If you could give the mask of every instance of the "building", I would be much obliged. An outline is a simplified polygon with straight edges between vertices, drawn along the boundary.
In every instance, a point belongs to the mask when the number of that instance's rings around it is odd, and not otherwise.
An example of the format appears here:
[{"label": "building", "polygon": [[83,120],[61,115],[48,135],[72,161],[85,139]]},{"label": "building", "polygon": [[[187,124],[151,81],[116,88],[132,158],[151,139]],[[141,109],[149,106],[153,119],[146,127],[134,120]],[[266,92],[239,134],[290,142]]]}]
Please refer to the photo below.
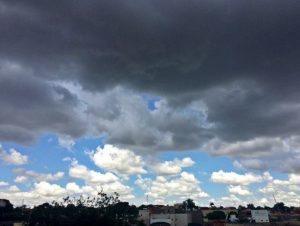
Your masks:
[{"label": "building", "polygon": [[188,226],[189,223],[192,223],[191,214],[187,213],[172,213],[168,214],[152,214],[150,218],[150,226],[155,226],[160,224],[163,223],[166,225],[173,226]]},{"label": "building", "polygon": [[139,219],[143,221],[147,226],[189,226],[189,224],[199,225],[203,225],[203,219],[201,211],[183,212],[176,212],[174,208],[174,207],[165,207],[161,208],[145,209],[139,211]]},{"label": "building", "polygon": [[251,218],[254,222],[259,223],[265,223],[270,222],[269,219],[269,212],[266,210],[251,210]]},{"label": "building", "polygon": [[213,209],[209,208],[201,208],[202,213],[204,218],[204,221],[208,222],[206,221],[208,221],[207,216],[208,214],[213,212],[216,211],[220,211],[224,212],[224,213],[226,217],[227,220],[229,218],[229,214],[233,212],[237,214],[235,215],[238,215],[238,210],[234,208],[223,208],[221,209],[217,208]]},{"label": "building", "polygon": [[143,210],[139,210],[139,220],[141,220],[148,226],[150,225],[150,210],[148,209],[141,209]]}]

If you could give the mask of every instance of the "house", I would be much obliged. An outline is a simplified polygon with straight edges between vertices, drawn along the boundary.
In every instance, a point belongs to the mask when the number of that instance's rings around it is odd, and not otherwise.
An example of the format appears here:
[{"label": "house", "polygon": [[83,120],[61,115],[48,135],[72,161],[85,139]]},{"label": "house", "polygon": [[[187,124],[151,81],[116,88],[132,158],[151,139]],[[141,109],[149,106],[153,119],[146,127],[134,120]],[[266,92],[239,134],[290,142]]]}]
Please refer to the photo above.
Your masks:
[{"label": "house", "polygon": [[193,224],[194,225],[203,225],[203,221],[202,212],[200,211],[182,212],[176,211],[175,207],[165,207],[165,206],[160,208],[156,207],[147,209],[140,210],[139,213],[139,219],[143,221],[147,226],[188,226]]},{"label": "house", "polygon": [[266,223],[270,222],[269,219],[269,212],[266,210],[251,210],[251,218],[254,222],[259,223]]}]

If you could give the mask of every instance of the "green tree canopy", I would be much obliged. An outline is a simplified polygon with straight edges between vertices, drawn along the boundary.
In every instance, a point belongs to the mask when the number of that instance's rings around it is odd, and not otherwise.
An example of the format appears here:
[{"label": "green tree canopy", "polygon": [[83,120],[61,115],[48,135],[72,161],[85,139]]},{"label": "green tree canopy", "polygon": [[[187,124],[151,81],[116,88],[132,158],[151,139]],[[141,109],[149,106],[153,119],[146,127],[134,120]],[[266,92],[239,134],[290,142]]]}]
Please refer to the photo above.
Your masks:
[{"label": "green tree canopy", "polygon": [[195,202],[191,199],[188,199],[183,202],[183,207],[184,205],[185,209],[187,209],[191,211],[195,208],[196,208]]},{"label": "green tree canopy", "polygon": [[225,220],[226,218],[226,216],[224,212],[222,211],[216,210],[208,214],[207,215],[208,220]]}]

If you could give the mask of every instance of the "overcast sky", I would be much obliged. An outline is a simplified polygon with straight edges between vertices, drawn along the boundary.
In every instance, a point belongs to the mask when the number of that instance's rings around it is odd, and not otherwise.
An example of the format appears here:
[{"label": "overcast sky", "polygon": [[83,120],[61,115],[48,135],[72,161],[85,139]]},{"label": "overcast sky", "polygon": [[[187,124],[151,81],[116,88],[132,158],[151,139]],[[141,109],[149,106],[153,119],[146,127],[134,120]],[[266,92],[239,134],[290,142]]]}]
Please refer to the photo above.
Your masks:
[{"label": "overcast sky", "polygon": [[274,206],[273,196],[289,205],[300,204],[300,45],[300,2],[296,0],[270,0],[254,1],[232,0],[150,0],[89,0],[85,1],[63,0],[25,0],[0,0],[0,197],[5,197],[19,205],[23,199],[29,204],[35,204],[69,195],[92,195],[101,189],[108,193],[117,191],[122,199],[137,204],[145,203],[148,195],[148,202],[171,204],[191,197],[200,205],[207,205],[212,201],[219,205],[232,206],[249,203]]}]

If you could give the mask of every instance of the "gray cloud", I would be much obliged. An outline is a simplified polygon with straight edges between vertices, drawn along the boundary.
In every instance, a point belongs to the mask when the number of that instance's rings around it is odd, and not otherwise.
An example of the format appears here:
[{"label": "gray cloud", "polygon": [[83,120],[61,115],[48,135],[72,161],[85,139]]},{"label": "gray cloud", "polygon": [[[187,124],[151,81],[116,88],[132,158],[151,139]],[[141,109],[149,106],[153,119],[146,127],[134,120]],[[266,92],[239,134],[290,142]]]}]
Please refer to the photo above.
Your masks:
[{"label": "gray cloud", "polygon": [[125,1],[100,1],[76,2],[65,0],[52,2],[42,1],[38,3],[31,1],[22,2],[14,1],[2,1],[1,26],[2,39],[1,52],[3,56],[21,60],[33,65],[35,70],[44,72],[43,74],[51,77],[78,78],[85,87],[97,89],[122,84],[142,90],[159,92],[166,95],[191,92],[243,78],[257,81],[271,89],[296,90],[295,81],[299,68],[298,59],[299,33],[298,25],[299,17],[298,10],[300,6],[297,2],[265,1],[259,3],[232,1],[190,1],[188,5],[180,1]]},{"label": "gray cloud", "polygon": [[84,116],[87,121],[89,129],[89,133],[95,136],[102,134],[107,135],[107,142],[120,145],[138,151],[182,150],[192,149],[201,145],[213,137],[213,136],[207,129],[208,124],[205,120],[205,110],[195,104],[183,109],[174,109],[170,107],[167,101],[163,100],[157,101],[155,110],[149,110],[147,104],[139,94],[120,87],[105,92],[97,93],[84,90],[79,86],[66,83],[65,88],[76,94],[80,102],[85,103],[86,107],[84,112]]},{"label": "gray cloud", "polygon": [[40,79],[33,76],[20,65],[10,62],[0,61],[0,101],[1,105],[0,120],[0,140],[5,141],[15,141],[23,143],[27,143],[33,141],[37,135],[46,132],[51,131],[64,134],[66,133],[76,137],[83,135],[85,131],[85,127],[81,119],[76,115],[75,111],[77,104],[76,97],[72,95],[69,91],[58,85],[51,84],[46,81]]},{"label": "gray cloud", "polygon": [[[267,0],[257,2],[249,1],[201,1],[191,0],[187,3],[182,1],[143,1],[129,0],[97,1],[93,0],[87,1],[56,0],[52,1],[28,1],[0,0],[0,102],[1,106],[0,119],[0,140],[23,142],[32,141],[38,134],[49,131],[76,137],[87,135],[107,134],[109,142],[138,149],[169,150],[197,149],[212,138],[218,139],[226,144],[235,143],[244,144],[248,141],[260,139],[271,140],[277,138],[287,139],[300,133],[299,117],[300,81],[298,77],[299,72],[300,44],[300,4],[296,1],[287,1]],[[157,112],[149,112],[142,102],[129,93],[148,94],[160,98],[163,105]],[[79,94],[61,85],[61,81],[78,83],[95,100],[90,102]],[[227,153],[221,150],[222,154],[243,158],[246,153],[238,149]],[[263,152],[270,153],[274,151],[273,144],[264,143]],[[254,146],[248,152],[255,159],[261,152],[261,147],[257,151]],[[119,88],[123,91],[108,93]],[[277,147],[276,153],[284,151]],[[191,110],[195,105],[200,108]]]}]

